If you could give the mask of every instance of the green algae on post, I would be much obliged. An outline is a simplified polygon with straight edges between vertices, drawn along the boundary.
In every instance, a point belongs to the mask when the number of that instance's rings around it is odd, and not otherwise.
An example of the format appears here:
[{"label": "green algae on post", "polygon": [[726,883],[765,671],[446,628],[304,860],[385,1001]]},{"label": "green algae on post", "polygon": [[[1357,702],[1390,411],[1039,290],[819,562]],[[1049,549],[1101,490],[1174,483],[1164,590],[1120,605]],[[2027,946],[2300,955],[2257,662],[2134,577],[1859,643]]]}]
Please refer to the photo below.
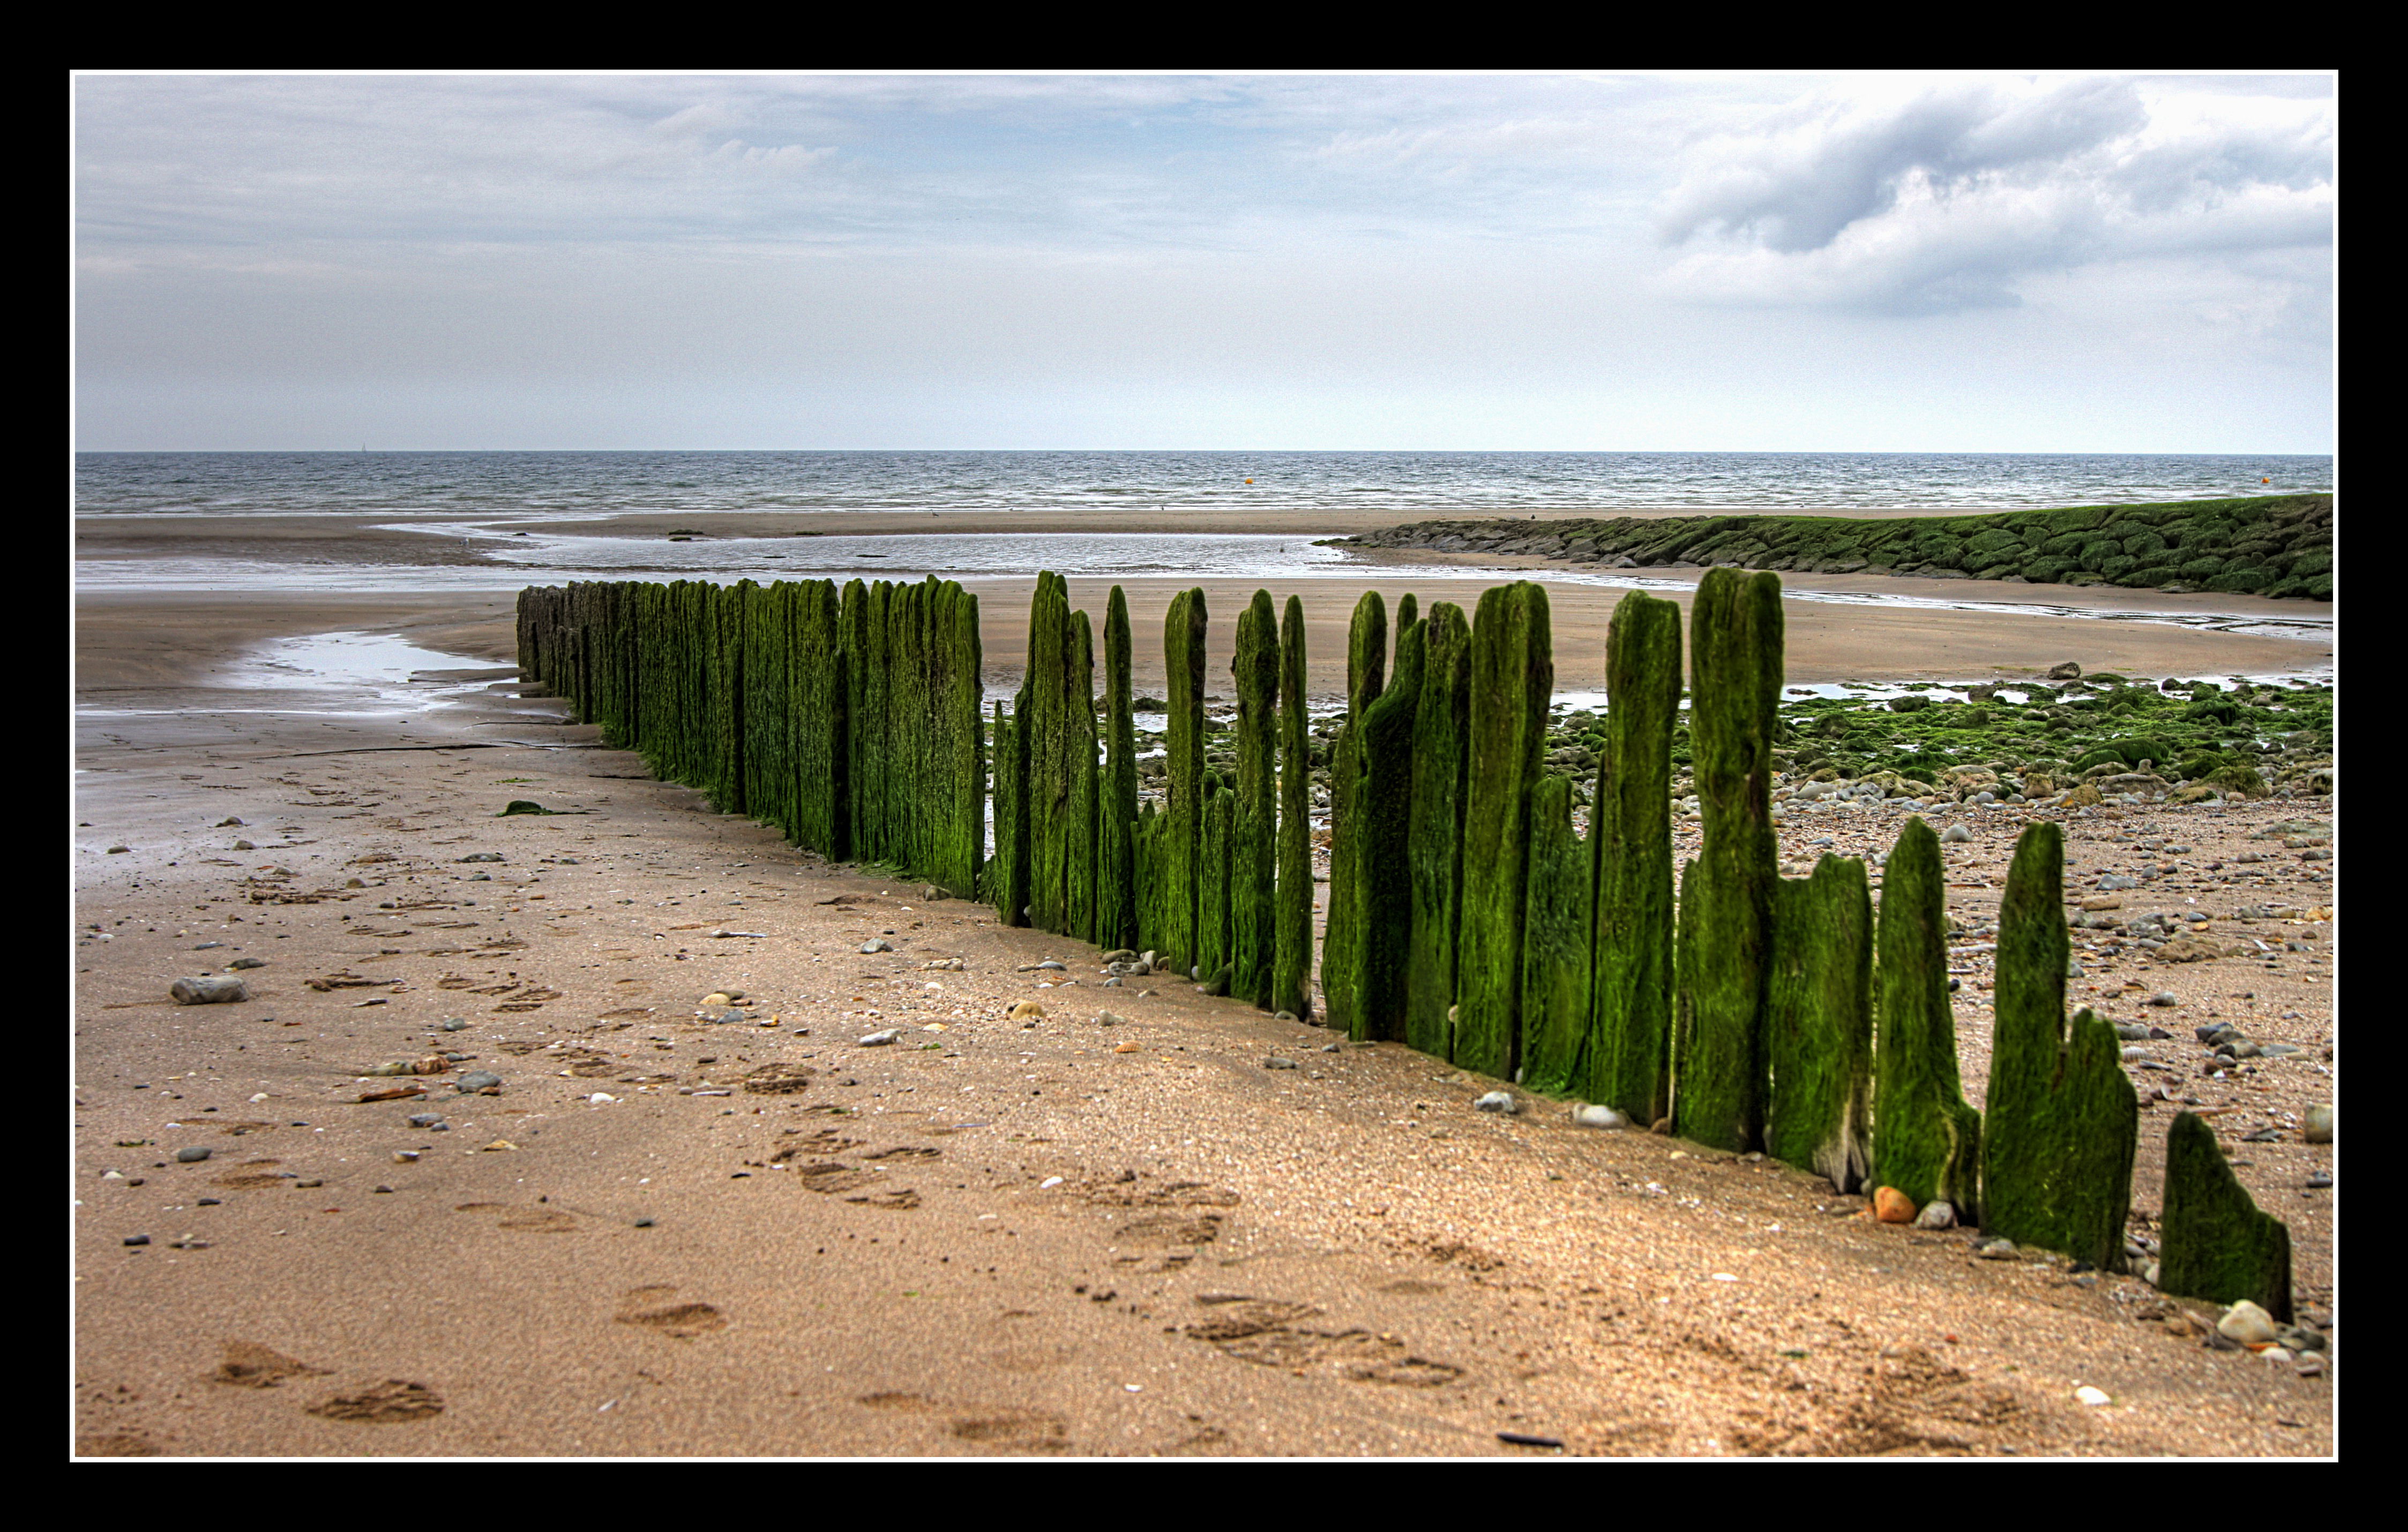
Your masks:
[{"label": "green algae on post", "polygon": [[1539,774],[1553,687],[1550,615],[1544,589],[1526,580],[1484,592],[1472,631],[1469,761],[1463,854],[1464,886],[1460,931],[1454,1062],[1469,1070],[1509,1079],[1516,1063],[1530,790]]},{"label": "green algae on post", "polygon": [[1168,681],[1168,821],[1164,829],[1161,953],[1177,972],[1189,972],[1197,963],[1198,895],[1202,862],[1204,766],[1203,761],[1205,649],[1208,618],[1203,589],[1194,587],[1174,596],[1165,621],[1165,654]]},{"label": "green algae on post", "polygon": [[1818,1171],[1843,1194],[1861,1187],[1870,1165],[1873,918],[1866,869],[1861,860],[1824,855],[1808,879],[1781,881],[1776,887],[1769,971],[1765,1037],[1769,1076],[1764,1151],[1776,1160]]},{"label": "green algae on post", "polygon": [[1672,741],[1682,687],[1681,615],[1677,604],[1635,591],[1617,603],[1608,635],[1608,712],[1591,829],[1596,878],[1592,1038],[1578,1089],[1591,1099],[1621,1110],[1643,1125],[1670,1116],[1674,952],[1673,845],[1670,809]]},{"label": "green algae on post", "polygon": [[1132,703],[1132,641],[1125,596],[1117,584],[1110,592],[1104,626],[1107,767],[1098,793],[1096,943],[1108,950],[1133,948],[1140,942],[1134,840],[1139,799]]},{"label": "green algae on post", "polygon": [[1354,952],[1349,1034],[1358,1040],[1403,1039],[1406,1030],[1412,888],[1408,851],[1412,821],[1412,752],[1417,708],[1425,671],[1425,634],[1419,623],[1399,630],[1394,675],[1361,720],[1352,816]]},{"label": "green algae on post", "polygon": [[2063,911],[2062,828],[2045,821],[2028,825],[2018,838],[2001,900],[1996,961],[1994,1042],[1983,1136],[1981,1211],[1984,1228],[2021,1243],[2054,1250],[2109,1270],[2120,1268],[2138,1131],[2139,1103],[2121,1063],[2120,1043],[2110,1025],[2085,1008],[2068,1024],[2064,1000],[2071,947]]},{"label": "green algae on post", "polygon": [[1559,1095],[1571,1090],[1580,1077],[1591,1008],[1591,940],[1594,928],[1592,856],[1571,823],[1572,782],[1566,777],[1542,778],[1532,790],[1521,991],[1520,1081],[1533,1091]]},{"label": "green algae on post", "polygon": [[1277,800],[1275,772],[1281,662],[1277,613],[1268,592],[1258,590],[1239,619],[1233,673],[1238,699],[1236,813],[1232,849],[1232,995],[1266,1009],[1272,1009],[1277,943],[1275,904]]},{"label": "green algae on post", "polygon": [[1328,917],[1324,937],[1322,985],[1328,1025],[1354,1033],[1356,1027],[1354,988],[1359,964],[1359,912],[1354,889],[1355,856],[1353,796],[1361,774],[1360,729],[1369,706],[1383,691],[1386,654],[1385,604],[1377,592],[1367,592],[1358,599],[1349,626],[1347,714],[1335,743],[1330,771],[1331,848]]},{"label": "green algae on post", "polygon": [[1690,727],[1704,831],[1694,889],[1698,952],[1680,957],[1677,980],[1684,993],[1683,1025],[1675,1039],[1680,1084],[1674,1106],[1675,1129],[1681,1136],[1720,1149],[1742,1152],[1757,1148],[1762,1137],[1766,1067],[1762,1037],[1767,959],[1778,858],[1770,798],[1783,663],[1783,622],[1778,577],[1713,568],[1700,580],[1692,609],[1693,698]]},{"label": "green algae on post", "polygon": [[1948,990],[1943,878],[1938,837],[1919,815],[1906,824],[1886,862],[1877,923],[1876,1055],[1871,1182],[1892,1187],[1919,1205],[1945,1199],[1961,1224],[1978,1221],[1981,1114],[1963,1099]]},{"label": "green algae on post", "polygon": [[1407,1002],[1406,1042],[1414,1049],[1442,1058],[1451,1058],[1462,883],[1462,844],[1469,725],[1470,628],[1459,606],[1436,601],[1416,627],[1423,634],[1423,673],[1412,739],[1412,821],[1406,853],[1412,870],[1412,906],[1406,980]]},{"label": "green algae on post", "polygon": [[1272,995],[1273,1009],[1305,1019],[1312,1017],[1311,994],[1313,892],[1311,849],[1309,720],[1306,702],[1307,663],[1304,618],[1299,597],[1289,596],[1282,618],[1280,665],[1281,755],[1276,895],[1276,951]]},{"label": "green algae on post", "polygon": [[2210,1124],[2193,1112],[2178,1113],[2167,1138],[2164,1204],[2160,1224],[2160,1268],[2157,1286],[2165,1293],[2229,1305],[2243,1300],[2254,1302],[2282,1323],[2293,1320],[2290,1238],[2285,1224],[2261,1210],[2233,1174]]}]

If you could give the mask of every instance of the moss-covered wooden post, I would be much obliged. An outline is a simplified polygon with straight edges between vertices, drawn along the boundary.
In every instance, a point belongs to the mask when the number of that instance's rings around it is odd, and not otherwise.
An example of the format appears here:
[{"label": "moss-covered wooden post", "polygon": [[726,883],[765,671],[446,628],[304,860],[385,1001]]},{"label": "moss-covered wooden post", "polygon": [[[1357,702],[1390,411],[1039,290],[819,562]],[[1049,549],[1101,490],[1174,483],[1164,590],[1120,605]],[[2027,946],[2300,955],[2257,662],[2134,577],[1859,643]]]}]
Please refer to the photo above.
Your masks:
[{"label": "moss-covered wooden post", "polygon": [[1094,639],[1091,620],[1083,609],[1072,614],[1066,692],[1065,747],[1070,753],[1071,795],[1066,840],[1066,933],[1083,940],[1095,940],[1097,866],[1097,811],[1100,774],[1094,680]]},{"label": "moss-covered wooden post", "polygon": [[1778,855],[1769,808],[1782,673],[1783,630],[1778,577],[1713,568],[1700,580],[1692,609],[1692,737],[1703,826],[1696,890],[1698,952],[1680,960],[1677,981],[1687,991],[1682,1029],[1675,1039],[1680,1084],[1674,1107],[1675,1130],[1694,1141],[1738,1153],[1757,1148],[1762,1138],[1765,1087],[1763,1028],[1766,964]]},{"label": "moss-covered wooden post", "polygon": [[1236,803],[1232,850],[1232,995],[1272,1009],[1277,945],[1275,901],[1277,806],[1275,767],[1280,670],[1278,615],[1268,592],[1258,590],[1240,616],[1232,667],[1238,702]]},{"label": "moss-covered wooden post", "polygon": [[1776,889],[1770,954],[1765,1036],[1770,1078],[1764,1151],[1775,1159],[1824,1174],[1841,1193],[1856,1192],[1870,1168],[1873,914],[1864,862],[1825,854],[1808,879],[1780,881]]},{"label": "moss-covered wooden post", "polygon": [[2061,827],[2044,821],[2028,825],[2018,840],[2001,901],[1997,955],[1992,1061],[1984,1123],[1981,1211],[1984,1229],[2112,1269],[2120,1268],[2138,1131],[2139,1103],[2121,1064],[2120,1042],[2110,1025],[2085,1008],[2068,1024],[2064,998],[2071,947],[2063,912]]},{"label": "moss-covered wooden post", "polygon": [[994,705],[995,816],[996,845],[995,857],[988,870],[989,890],[1001,924],[1027,925],[1030,870],[1027,738],[1020,724],[1028,706],[1029,689],[1025,683],[1016,696],[1013,716],[1007,717],[1000,698]]},{"label": "moss-covered wooden post", "polygon": [[1278,825],[1276,939],[1272,996],[1273,1009],[1305,1019],[1311,1018],[1310,977],[1312,970],[1313,892],[1311,849],[1310,752],[1305,626],[1300,597],[1289,596],[1282,619],[1280,663],[1280,818]]},{"label": "moss-covered wooden post", "polygon": [[1600,766],[1591,827],[1597,894],[1592,1036],[1579,1092],[1647,1125],[1670,1116],[1675,915],[1670,809],[1671,751],[1682,687],[1681,615],[1677,603],[1633,591],[1617,604],[1609,630],[1607,744]]},{"label": "moss-covered wooden post", "polygon": [[837,860],[851,855],[850,739],[847,687],[837,591],[832,580],[805,581],[798,594],[795,667],[797,694],[797,770],[801,801],[798,815],[800,843]]},{"label": "moss-covered wooden post", "polygon": [[2234,1175],[2209,1123],[2186,1110],[2177,1115],[2168,1134],[2157,1287],[2163,1292],[2228,1305],[2244,1300],[2256,1303],[2280,1322],[2293,1321],[2290,1238],[2285,1224],[2261,1210]]},{"label": "moss-covered wooden post", "polygon": [[1348,710],[1334,742],[1330,770],[1331,852],[1328,912],[1324,934],[1322,985],[1327,1024],[1353,1033],[1356,1028],[1354,985],[1359,972],[1358,902],[1354,890],[1354,796],[1361,776],[1360,723],[1384,685],[1387,645],[1385,604],[1377,592],[1367,592],[1359,598],[1350,622],[1347,690]]},{"label": "moss-covered wooden post", "polygon": [[788,751],[791,699],[788,637],[792,585],[778,582],[751,590],[743,639],[746,696],[738,724],[744,738],[742,788],[748,811],[793,838],[793,764]]},{"label": "moss-covered wooden post", "polygon": [[1471,627],[1457,605],[1436,601],[1416,626],[1423,633],[1423,673],[1412,739],[1412,821],[1406,843],[1412,897],[1406,979],[1407,1007],[1405,1039],[1412,1048],[1442,1058],[1451,1057],[1462,892],[1464,817],[1469,730]]},{"label": "moss-covered wooden post", "polygon": [[1209,982],[1229,966],[1231,959],[1231,920],[1230,881],[1236,796],[1214,773],[1207,771],[1199,874],[1197,939],[1194,969],[1198,978]]},{"label": "moss-covered wooden post", "polygon": [[1920,1206],[1938,1199],[1951,1203],[1960,1224],[1979,1221],[1980,1113],[1963,1099],[1948,991],[1943,876],[1937,835],[1918,815],[1906,824],[1886,862],[1877,925],[1875,1105],[1870,1181],[1892,1187]]},{"label": "moss-covered wooden post", "polygon": [[1132,639],[1126,603],[1122,587],[1115,585],[1110,593],[1104,627],[1107,765],[1099,795],[1096,944],[1108,950],[1134,948],[1139,940],[1135,838],[1139,797],[1132,702]]},{"label": "moss-covered wooden post", "polygon": [[1169,819],[1165,827],[1162,954],[1177,972],[1190,972],[1197,964],[1198,900],[1202,865],[1205,650],[1208,618],[1203,590],[1194,587],[1174,596],[1166,618],[1165,641],[1168,701],[1167,757]]},{"label": "moss-covered wooden post", "polygon": [[1037,929],[1059,933],[1067,928],[1066,862],[1069,814],[1075,794],[1074,762],[1068,745],[1068,672],[1072,632],[1065,582],[1053,572],[1040,572],[1032,599],[1025,687],[1029,702],[1015,725],[1025,737],[1030,858],[1029,923]]},{"label": "moss-covered wooden post", "polygon": [[1584,1074],[1583,1056],[1591,1020],[1592,943],[1595,924],[1593,857],[1572,824],[1572,783],[1569,778],[1541,777],[1532,792],[1521,995],[1520,1081],[1533,1091],[1557,1095],[1572,1091]]},{"label": "moss-covered wooden post", "polygon": [[883,724],[882,659],[874,647],[870,585],[857,579],[847,582],[840,594],[838,623],[842,667],[847,684],[847,714],[851,724],[847,736],[850,826],[847,838],[849,856],[872,861],[878,853],[874,826],[882,802],[878,795],[883,778],[879,768],[877,746]]},{"label": "moss-covered wooden post", "polygon": [[936,647],[942,659],[937,693],[931,699],[939,709],[942,725],[937,736],[942,753],[939,777],[947,806],[937,866],[930,869],[932,879],[960,897],[975,897],[982,867],[986,832],[986,762],[982,714],[983,699],[982,651],[977,595],[950,580],[937,589]]},{"label": "moss-covered wooden post", "polygon": [[1399,629],[1393,675],[1365,711],[1358,726],[1357,768],[1352,803],[1352,879],[1355,911],[1354,968],[1348,1032],[1357,1039],[1404,1039],[1407,1030],[1413,886],[1409,851],[1412,822],[1413,748],[1416,714],[1426,669],[1426,637],[1419,623]]},{"label": "moss-covered wooden post", "polygon": [[1540,775],[1553,682],[1550,616],[1544,588],[1523,580],[1483,593],[1472,632],[1469,729],[1454,1062],[1469,1070],[1507,1078],[1515,1069],[1526,884],[1529,794]]}]

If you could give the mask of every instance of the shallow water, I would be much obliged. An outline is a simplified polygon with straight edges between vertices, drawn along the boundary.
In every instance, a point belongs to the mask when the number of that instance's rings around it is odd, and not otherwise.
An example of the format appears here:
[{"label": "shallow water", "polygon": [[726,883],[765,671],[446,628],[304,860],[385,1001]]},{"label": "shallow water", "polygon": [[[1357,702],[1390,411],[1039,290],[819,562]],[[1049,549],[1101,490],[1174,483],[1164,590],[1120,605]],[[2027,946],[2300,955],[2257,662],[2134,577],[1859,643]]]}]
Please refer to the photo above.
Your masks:
[{"label": "shallow water", "polygon": [[[517,675],[516,669],[434,650],[388,635],[362,632],[336,632],[267,640],[210,678],[211,688],[265,694],[260,706],[208,707],[206,712],[239,714],[306,714],[323,717],[386,718],[457,706],[484,694],[496,680]],[[126,708],[83,705],[78,712],[86,719],[172,716],[196,709]],[[476,672],[474,679],[411,679],[422,672]]]}]

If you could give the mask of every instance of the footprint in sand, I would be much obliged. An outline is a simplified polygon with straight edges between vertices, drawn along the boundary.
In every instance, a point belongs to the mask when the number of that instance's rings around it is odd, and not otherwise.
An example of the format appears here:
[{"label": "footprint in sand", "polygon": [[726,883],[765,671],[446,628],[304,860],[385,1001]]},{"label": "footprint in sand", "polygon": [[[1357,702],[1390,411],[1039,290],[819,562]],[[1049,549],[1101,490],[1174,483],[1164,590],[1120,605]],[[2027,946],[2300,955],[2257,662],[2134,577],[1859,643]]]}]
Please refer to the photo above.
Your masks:
[{"label": "footprint in sand", "polygon": [[529,1207],[500,1203],[473,1202],[455,1206],[454,1211],[493,1215],[496,1227],[521,1232],[544,1233],[573,1232],[582,1225],[571,1213],[545,1207]]},{"label": "footprint in sand", "polygon": [[653,1285],[632,1289],[623,1296],[616,1322],[650,1330],[681,1340],[727,1328],[728,1322],[716,1307],[704,1302],[675,1302],[676,1286]]},{"label": "footprint in sand", "polygon": [[1054,1413],[1021,1408],[944,1404],[925,1395],[899,1392],[881,1392],[859,1396],[855,1402],[867,1408],[887,1411],[946,1417],[946,1434],[993,1452],[1066,1453],[1070,1448],[1066,1419]]},{"label": "footprint in sand", "polygon": [[308,1407],[308,1413],[330,1420],[381,1425],[423,1420],[442,1412],[447,1406],[439,1395],[423,1383],[402,1380],[388,1380],[354,1393],[332,1396]]},{"label": "footprint in sand", "polygon": [[223,1340],[221,1365],[211,1376],[211,1382],[237,1386],[261,1389],[278,1387],[287,1378],[325,1374],[329,1369],[317,1367],[257,1343],[236,1339]]},{"label": "footprint in sand", "polygon": [[1231,1294],[1199,1295],[1197,1303],[1213,1310],[1210,1318],[1182,1327],[1189,1338],[1211,1344],[1235,1359],[1283,1368],[1300,1376],[1315,1370],[1330,1370],[1349,1380],[1416,1387],[1437,1387],[1452,1383],[1463,1377],[1463,1368],[1412,1355],[1398,1338],[1357,1328],[1335,1331],[1299,1327],[1295,1322],[1321,1312],[1312,1305]]},{"label": "footprint in sand", "polygon": [[77,1455],[86,1457],[164,1456],[164,1449],[141,1432],[111,1432],[87,1435],[78,1438]]}]

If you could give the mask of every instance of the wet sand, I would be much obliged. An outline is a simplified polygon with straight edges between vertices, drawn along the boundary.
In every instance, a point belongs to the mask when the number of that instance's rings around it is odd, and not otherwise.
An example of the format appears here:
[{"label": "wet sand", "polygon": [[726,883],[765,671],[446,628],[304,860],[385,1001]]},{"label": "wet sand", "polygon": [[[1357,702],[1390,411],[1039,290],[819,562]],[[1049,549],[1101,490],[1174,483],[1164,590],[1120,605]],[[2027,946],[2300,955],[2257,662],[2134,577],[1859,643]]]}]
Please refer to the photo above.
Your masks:
[{"label": "wet sand", "polygon": [[[509,596],[122,595],[79,600],[76,898],[75,1434],[84,1454],[1553,1454],[1498,1433],[1550,1438],[1574,1454],[2319,1454],[2334,1451],[2330,1383],[2169,1335],[2163,1301],[2133,1278],[1973,1258],[1965,1236],[1872,1225],[1816,1176],[1646,1135],[1576,1129],[1565,1105],[1532,1098],[1510,1120],[1471,1110],[1486,1081],[1387,1043],[1360,1049],[1163,978],[1105,991],[1091,950],[785,847],[498,680],[446,711],[373,715],[329,690],[268,698],[229,684],[259,639],[342,629],[397,633],[476,665],[511,659]],[[2291,1221],[2304,1296],[2332,1301],[2331,1193],[2300,1189],[2333,1149],[2239,1138],[2333,1095],[2330,923],[2237,922],[2243,903],[2330,904],[2310,864],[2236,865],[2252,831],[2329,804],[2107,811],[2071,827],[2081,874],[2133,859],[2115,833],[2180,835],[2187,866],[2128,900],[2205,909],[2276,952],[2176,966],[2095,962],[2072,997],[2170,1027],[2160,1081],[2201,1098],[2262,1205]],[[1791,680],[2016,674],[2062,659],[2139,673],[2296,668],[2304,645],[2136,623],[1831,607],[1790,602]],[[2200,1080],[2187,1028],[2210,1014],[2310,1051],[2241,1081]],[[1991,917],[2015,821],[1968,809],[1973,843],[1949,848],[1952,912]],[[1559,686],[1587,685],[1615,591],[1554,587]],[[1830,809],[1785,823],[1784,855],[1886,847],[1895,811]],[[1332,692],[1354,584],[1303,581],[1320,690]],[[360,1104],[370,1064],[459,1052],[425,1098]],[[1014,668],[1026,582],[982,582],[991,680]],[[1971,957],[1958,1019],[1969,1094],[1978,1104],[1988,1067],[1984,958]],[[176,1008],[167,983],[257,956],[246,1004]],[[2169,1104],[2144,1110],[2135,1207],[2155,1211]],[[1223,645],[1254,581],[1206,586]],[[1130,583],[1140,634],[1184,580]],[[1382,593],[1462,600],[1462,585],[1399,574]],[[732,986],[750,1020],[707,1024],[701,997]],[[503,1077],[499,1095],[458,1096],[452,1082],[480,1067]],[[1072,599],[1100,616],[1105,582],[1073,581]],[[568,813],[494,819],[519,796]]]}]

